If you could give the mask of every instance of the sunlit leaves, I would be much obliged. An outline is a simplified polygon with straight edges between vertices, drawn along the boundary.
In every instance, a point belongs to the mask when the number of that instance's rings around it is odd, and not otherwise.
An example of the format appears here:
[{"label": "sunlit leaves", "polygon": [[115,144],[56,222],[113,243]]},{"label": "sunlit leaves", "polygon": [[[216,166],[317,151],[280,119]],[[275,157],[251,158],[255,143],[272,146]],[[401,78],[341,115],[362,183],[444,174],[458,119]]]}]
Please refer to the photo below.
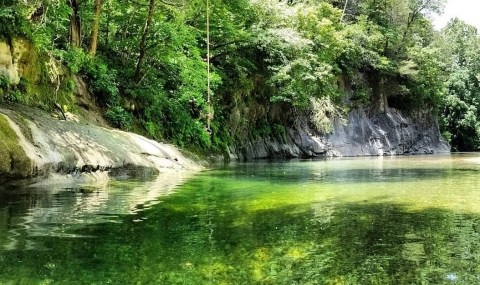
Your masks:
[{"label": "sunlit leaves", "polygon": [[480,67],[479,63],[480,54],[479,50],[480,42],[475,28],[457,19],[453,19],[442,32],[444,36],[438,44],[442,50],[444,59],[449,75],[445,85],[447,89],[447,95],[443,101],[441,122],[443,129],[451,134],[451,143],[456,150],[477,150],[480,146],[480,83],[478,75],[480,72]]},{"label": "sunlit leaves", "polygon": [[[272,74],[268,82],[275,90],[270,100],[274,102],[287,102],[294,106],[304,107],[309,103],[309,98],[334,95],[334,77],[339,71],[336,61],[342,52],[344,42],[340,31],[342,27],[339,21],[341,12],[330,5],[326,3],[310,5],[301,4],[289,6],[286,2],[266,1],[261,3],[255,2],[258,10],[269,9],[261,14],[269,18],[261,22],[261,28],[257,32],[256,40],[259,47],[267,53],[267,61]],[[277,12],[272,15],[266,15],[272,10]]]}]

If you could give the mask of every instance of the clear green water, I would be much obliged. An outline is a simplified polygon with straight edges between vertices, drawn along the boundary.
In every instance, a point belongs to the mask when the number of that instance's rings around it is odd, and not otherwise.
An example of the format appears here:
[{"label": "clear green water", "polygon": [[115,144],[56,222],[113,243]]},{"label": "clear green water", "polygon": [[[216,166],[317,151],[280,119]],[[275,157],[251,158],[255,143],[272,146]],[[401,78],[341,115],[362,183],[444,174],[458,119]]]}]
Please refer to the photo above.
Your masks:
[{"label": "clear green water", "polygon": [[466,154],[450,156],[402,157],[386,157],[285,162],[236,164],[201,173],[191,178],[162,177],[161,182],[115,182],[99,188],[91,187],[0,190],[0,284],[352,284],[480,284],[480,155]]}]

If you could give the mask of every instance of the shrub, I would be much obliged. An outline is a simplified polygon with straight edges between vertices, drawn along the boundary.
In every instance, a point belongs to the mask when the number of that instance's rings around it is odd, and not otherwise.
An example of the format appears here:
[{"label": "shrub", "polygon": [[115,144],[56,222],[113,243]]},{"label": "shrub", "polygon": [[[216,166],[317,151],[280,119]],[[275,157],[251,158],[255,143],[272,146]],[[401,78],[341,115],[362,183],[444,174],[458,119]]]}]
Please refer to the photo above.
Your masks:
[{"label": "shrub", "polygon": [[132,114],[127,111],[123,108],[119,106],[114,106],[116,107],[111,107],[106,113],[106,117],[109,122],[116,127],[121,129],[128,130],[130,129],[133,123],[133,118]]},{"label": "shrub", "polygon": [[87,64],[85,72],[90,80],[90,91],[98,98],[100,103],[106,105],[117,105],[119,100],[119,92],[117,80],[117,75],[116,71],[110,68],[104,63],[98,60],[96,60]]},{"label": "shrub", "polygon": [[10,81],[4,76],[0,76],[0,92],[1,98],[0,96],[1,101],[10,103],[17,102],[23,103],[25,101],[24,94],[23,96],[22,91],[24,88],[22,80],[18,85],[12,85]]},{"label": "shrub", "polygon": [[20,7],[7,7],[9,6],[0,8],[0,37],[3,36],[10,38],[17,36],[21,36],[29,38],[31,37],[31,30],[29,25],[26,19],[22,15]]},{"label": "shrub", "polygon": [[283,125],[275,124],[272,127],[272,133],[279,138],[281,138],[284,143],[286,143],[287,138],[286,131],[285,127]]},{"label": "shrub", "polygon": [[157,140],[161,138],[161,131],[160,126],[150,121],[149,121],[145,123],[144,122],[144,126],[146,131],[150,138],[157,139]]},{"label": "shrub", "polygon": [[330,97],[324,97],[319,99],[315,98],[311,98],[311,113],[310,118],[315,128],[318,132],[326,134],[332,132],[333,130],[332,120],[336,119],[340,119],[343,124],[347,123],[346,122],[341,111],[335,105],[331,100]]},{"label": "shrub", "polygon": [[7,77],[6,77],[2,75],[0,75],[0,89],[4,91],[6,91],[10,89],[10,82]]},{"label": "shrub", "polygon": [[[57,56],[61,57],[62,61],[66,64],[73,73],[82,75],[89,81],[89,91],[97,98],[99,103],[104,106],[115,106],[119,104],[119,92],[117,80],[117,71],[111,68],[99,57],[92,57],[86,53],[83,49],[71,47],[67,50],[58,54]],[[73,82],[68,82],[67,87],[73,91],[74,87]]]}]

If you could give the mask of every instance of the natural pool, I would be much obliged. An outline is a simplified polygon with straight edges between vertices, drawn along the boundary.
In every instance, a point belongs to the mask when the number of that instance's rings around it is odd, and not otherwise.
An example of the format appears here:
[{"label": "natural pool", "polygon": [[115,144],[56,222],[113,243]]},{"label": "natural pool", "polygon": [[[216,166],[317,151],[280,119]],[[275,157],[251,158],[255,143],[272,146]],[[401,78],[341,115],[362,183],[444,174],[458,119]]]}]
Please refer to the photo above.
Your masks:
[{"label": "natural pool", "polygon": [[193,177],[174,179],[170,176],[162,177],[157,181],[118,181],[99,187],[86,186],[31,189],[0,190],[0,284],[330,284],[480,284],[480,154],[460,154],[440,156],[385,157],[234,164],[203,172]]}]

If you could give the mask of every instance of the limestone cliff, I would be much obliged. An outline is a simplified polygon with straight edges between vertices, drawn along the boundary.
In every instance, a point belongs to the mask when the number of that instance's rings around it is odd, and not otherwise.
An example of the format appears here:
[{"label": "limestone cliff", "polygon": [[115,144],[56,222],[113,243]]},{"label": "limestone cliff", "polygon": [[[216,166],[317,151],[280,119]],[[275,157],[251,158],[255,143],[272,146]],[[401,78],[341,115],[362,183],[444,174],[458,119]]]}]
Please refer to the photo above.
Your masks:
[{"label": "limestone cliff", "polygon": [[47,113],[39,110],[18,105],[8,105],[0,108],[0,184],[7,183],[21,179],[31,182],[40,181],[56,178],[77,182],[107,179],[112,176],[139,176],[157,174],[161,172],[184,170],[196,170],[201,168],[192,161],[186,158],[173,146],[155,142],[139,135],[78,122],[71,120],[59,120],[52,117]]},{"label": "limestone cliff", "polygon": [[300,123],[293,127],[286,130],[286,136],[282,138],[262,138],[232,147],[231,155],[233,159],[242,160],[260,159],[282,157],[293,158],[345,156],[368,156],[414,154],[431,154],[446,153],[450,152],[450,147],[440,134],[437,122],[431,114],[418,115],[414,117],[404,116],[400,111],[390,108],[370,118],[362,109],[355,109],[349,113],[348,122],[345,126],[338,120],[333,121],[333,133],[326,135],[318,134],[309,127],[307,122]]}]

